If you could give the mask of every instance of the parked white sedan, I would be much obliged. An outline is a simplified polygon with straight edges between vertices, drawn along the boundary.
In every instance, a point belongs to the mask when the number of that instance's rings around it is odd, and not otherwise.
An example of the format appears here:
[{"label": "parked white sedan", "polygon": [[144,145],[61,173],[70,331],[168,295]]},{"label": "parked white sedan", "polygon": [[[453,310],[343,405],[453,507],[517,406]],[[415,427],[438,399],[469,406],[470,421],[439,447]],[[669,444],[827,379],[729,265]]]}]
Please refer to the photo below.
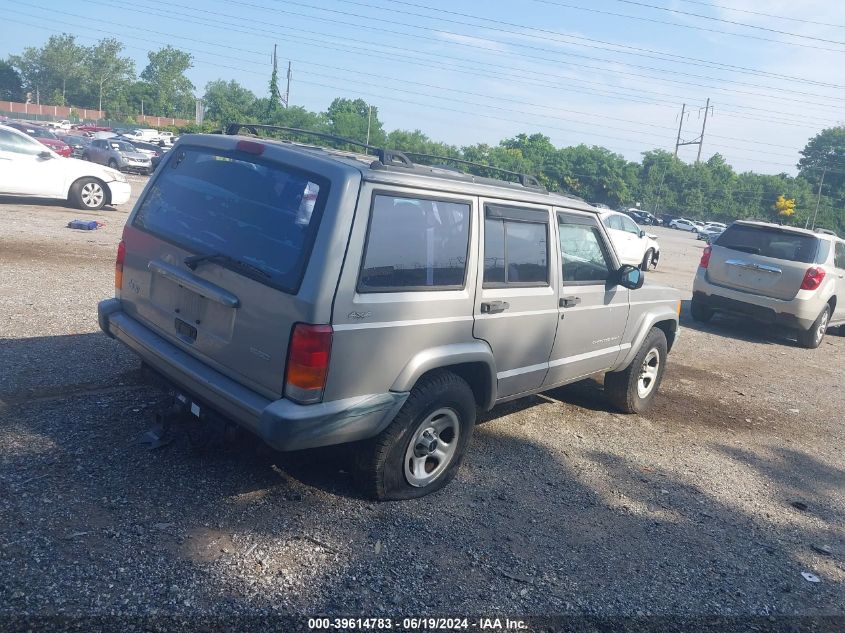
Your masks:
[{"label": "parked white sedan", "polygon": [[671,221],[669,225],[671,229],[672,228],[683,230],[691,232],[697,232],[699,227],[693,221],[683,218],[678,218]]},{"label": "parked white sedan", "polygon": [[639,267],[643,270],[648,270],[656,268],[660,257],[660,249],[656,235],[649,234],[642,230],[629,216],[613,211],[601,211],[600,216],[607,230],[621,263]]},{"label": "parked white sedan", "polygon": [[26,134],[0,124],[0,194],[66,200],[78,208],[89,210],[96,210],[107,204],[118,205],[125,203],[130,199],[131,189],[126,177],[119,171],[73,158],[63,158]]}]

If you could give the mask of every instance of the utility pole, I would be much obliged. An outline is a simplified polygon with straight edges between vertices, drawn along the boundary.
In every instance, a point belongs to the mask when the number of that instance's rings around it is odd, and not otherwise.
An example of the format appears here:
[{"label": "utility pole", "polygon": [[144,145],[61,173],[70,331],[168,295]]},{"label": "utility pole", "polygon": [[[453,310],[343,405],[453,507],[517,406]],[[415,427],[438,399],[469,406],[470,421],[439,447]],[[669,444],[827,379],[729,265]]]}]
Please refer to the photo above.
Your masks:
[{"label": "utility pole", "polygon": [[284,104],[286,108],[289,107],[290,87],[291,80],[292,74],[291,67],[291,63],[289,60],[288,64],[287,77],[285,98],[284,99]]},{"label": "utility pole", "polygon": [[685,112],[685,102],[682,106],[682,110],[679,122],[678,134],[677,135],[674,155],[677,157],[678,153],[678,148],[681,144],[680,140],[682,129],[683,119]]},{"label": "utility pole", "polygon": [[813,217],[813,220],[811,230],[815,230],[815,225],[820,204],[820,200],[822,192],[822,188],[827,169],[827,165],[825,165],[819,185],[817,200],[817,203]]},{"label": "utility pole", "polygon": [[367,127],[366,144],[369,145],[370,135],[371,121],[372,109],[372,105],[369,105],[368,114],[368,123]]},{"label": "utility pole", "polygon": [[[690,141],[681,141],[681,137],[684,113],[685,113],[685,104],[683,105],[675,149],[675,156],[677,157],[679,147],[687,145],[698,145],[698,152],[696,162],[697,164],[700,159],[708,113],[711,107],[709,98],[708,97],[704,111],[704,119],[700,136],[694,140]],[[699,107],[699,112],[702,110]]]},{"label": "utility pole", "polygon": [[698,145],[698,152],[696,162],[697,164],[700,160],[704,137],[707,120],[708,113],[710,105],[710,100],[708,96],[706,103],[703,122],[701,134]]}]

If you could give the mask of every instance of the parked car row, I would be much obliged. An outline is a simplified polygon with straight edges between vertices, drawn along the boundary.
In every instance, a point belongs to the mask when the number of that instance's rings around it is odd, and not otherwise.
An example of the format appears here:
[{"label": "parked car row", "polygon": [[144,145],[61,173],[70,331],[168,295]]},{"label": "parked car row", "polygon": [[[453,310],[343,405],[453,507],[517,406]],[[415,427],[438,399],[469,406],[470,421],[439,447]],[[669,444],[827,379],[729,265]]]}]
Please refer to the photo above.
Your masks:
[{"label": "parked car row", "polygon": [[82,209],[95,210],[107,204],[118,205],[126,203],[130,196],[131,190],[126,178],[120,171],[82,161],[75,158],[61,156],[32,136],[10,126],[0,124],[0,194],[37,197],[65,200]]}]

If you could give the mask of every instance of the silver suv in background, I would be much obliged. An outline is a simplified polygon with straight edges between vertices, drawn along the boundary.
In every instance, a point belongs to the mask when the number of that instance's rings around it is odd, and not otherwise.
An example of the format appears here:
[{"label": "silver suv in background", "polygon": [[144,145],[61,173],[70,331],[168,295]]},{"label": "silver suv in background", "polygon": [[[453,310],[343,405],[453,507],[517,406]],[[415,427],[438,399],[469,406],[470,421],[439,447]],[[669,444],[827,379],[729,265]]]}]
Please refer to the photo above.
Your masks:
[{"label": "silver suv in background", "polygon": [[152,162],[149,156],[137,150],[133,145],[126,141],[110,138],[106,139],[94,139],[83,151],[83,159],[108,166],[121,171],[134,171],[145,174],[152,173]]},{"label": "silver suv in background", "polygon": [[253,137],[226,135],[184,135],[163,160],[127,221],[116,264],[116,297],[99,304],[100,328],[128,346],[176,388],[178,400],[197,417],[226,415],[282,451],[353,442],[358,477],[367,492],[380,500],[419,497],[445,486],[454,476],[472,436],[477,410],[601,373],[610,402],[626,413],[644,411],[654,400],[678,331],[679,292],[659,286],[643,286],[644,272],[621,263],[595,208],[581,201],[548,192],[526,175],[511,183],[413,163],[407,154],[363,146],[377,157]]},{"label": "silver suv in background", "polygon": [[797,332],[799,344],[807,348],[818,348],[828,327],[845,325],[845,241],[832,234],[761,222],[736,221],[721,234],[712,245],[705,248],[694,282],[691,308],[693,320],[708,321],[718,311],[746,316],[762,322],[783,325]]}]

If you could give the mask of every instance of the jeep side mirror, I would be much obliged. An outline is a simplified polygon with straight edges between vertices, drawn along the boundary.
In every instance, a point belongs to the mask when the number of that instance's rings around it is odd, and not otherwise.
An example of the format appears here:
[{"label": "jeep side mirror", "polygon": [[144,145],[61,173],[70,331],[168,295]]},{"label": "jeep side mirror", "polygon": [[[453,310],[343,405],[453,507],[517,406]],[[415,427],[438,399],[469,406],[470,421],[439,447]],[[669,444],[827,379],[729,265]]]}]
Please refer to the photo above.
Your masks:
[{"label": "jeep side mirror", "polygon": [[641,229],[639,232],[639,236],[640,238],[644,238],[646,235],[645,231]]},{"label": "jeep side mirror", "polygon": [[645,276],[642,270],[636,267],[629,265],[622,265],[617,273],[618,284],[628,289],[635,290],[643,286]]}]

